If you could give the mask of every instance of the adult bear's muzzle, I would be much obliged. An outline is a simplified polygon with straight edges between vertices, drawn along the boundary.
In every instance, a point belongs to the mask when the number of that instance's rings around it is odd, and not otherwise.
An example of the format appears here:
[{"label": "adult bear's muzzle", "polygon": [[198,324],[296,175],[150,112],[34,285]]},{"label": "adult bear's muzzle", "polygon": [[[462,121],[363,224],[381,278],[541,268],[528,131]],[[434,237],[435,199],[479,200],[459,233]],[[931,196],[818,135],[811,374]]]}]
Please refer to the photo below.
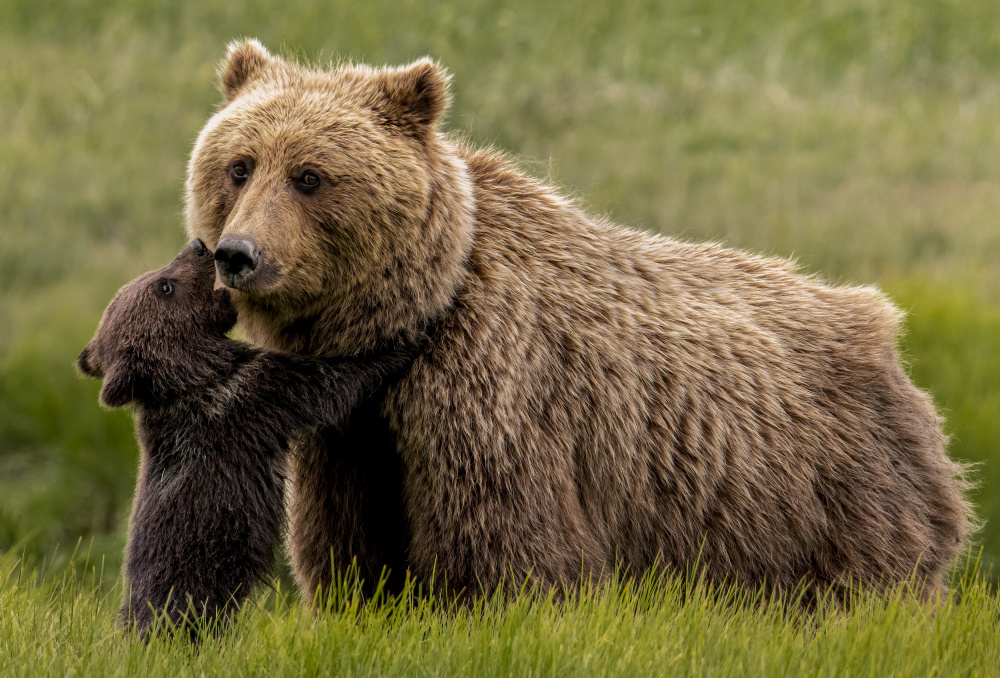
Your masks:
[{"label": "adult bear's muzzle", "polygon": [[215,251],[215,258],[217,270],[227,285],[232,286],[236,283],[245,281],[251,277],[259,264],[261,259],[261,252],[252,239],[248,238],[225,238],[220,240]]}]

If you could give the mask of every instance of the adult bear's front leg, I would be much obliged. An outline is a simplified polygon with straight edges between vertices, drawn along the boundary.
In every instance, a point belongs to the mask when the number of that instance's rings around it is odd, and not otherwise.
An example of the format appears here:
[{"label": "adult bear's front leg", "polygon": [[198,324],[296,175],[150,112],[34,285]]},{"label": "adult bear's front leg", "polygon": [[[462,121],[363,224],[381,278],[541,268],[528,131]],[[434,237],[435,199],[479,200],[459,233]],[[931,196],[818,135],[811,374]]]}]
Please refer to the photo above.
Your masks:
[{"label": "adult bear's front leg", "polygon": [[403,461],[406,509],[412,531],[408,559],[415,576],[466,594],[489,593],[501,586],[515,591],[528,579],[546,586],[575,583],[581,578],[609,573],[612,562],[593,530],[575,482],[573,444],[544,424],[552,412],[488,405],[468,393],[458,393],[429,376],[430,368],[424,364],[392,390],[388,401],[391,423],[397,428],[399,450]]},{"label": "adult bear's front leg", "polygon": [[405,577],[408,531],[402,500],[402,473],[394,436],[378,413],[380,399],[374,398],[359,407],[343,430],[325,429],[295,446],[290,458],[289,549],[299,590],[304,599],[311,602],[318,587],[329,588],[333,572],[344,573],[354,560],[367,591],[373,590],[385,567],[390,570],[389,589],[397,589]]},{"label": "adult bear's front leg", "polygon": [[[610,562],[590,528],[569,477],[541,462],[533,469],[505,457],[509,449],[484,447],[459,449],[428,448],[407,451],[406,488],[407,510],[413,528],[409,554],[411,568],[420,579],[435,579],[438,586],[445,584],[450,591],[467,594],[490,593],[499,587],[516,592],[527,579],[547,587],[578,583],[581,575],[586,578],[610,573]],[[525,458],[539,449],[528,449]]]}]

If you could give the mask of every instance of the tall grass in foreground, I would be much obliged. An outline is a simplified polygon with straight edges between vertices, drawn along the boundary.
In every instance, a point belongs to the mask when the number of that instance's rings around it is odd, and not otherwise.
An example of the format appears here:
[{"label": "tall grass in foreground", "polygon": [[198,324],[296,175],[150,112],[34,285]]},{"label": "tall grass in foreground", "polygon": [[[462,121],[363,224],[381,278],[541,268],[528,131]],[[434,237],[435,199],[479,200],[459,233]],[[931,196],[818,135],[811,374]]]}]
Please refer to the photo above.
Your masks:
[{"label": "tall grass in foreground", "polygon": [[859,595],[849,611],[823,610],[808,614],[793,605],[763,600],[759,594],[712,590],[690,578],[619,579],[607,586],[583,589],[562,602],[528,590],[507,603],[495,598],[462,608],[444,606],[432,595],[421,595],[411,583],[399,596],[364,600],[350,580],[343,580],[319,615],[279,591],[244,609],[229,632],[205,637],[197,649],[186,641],[160,637],[147,644],[120,630],[115,621],[121,589],[102,590],[100,570],[87,563],[38,574],[8,556],[0,559],[0,675],[166,676],[269,675],[428,675],[521,676],[544,675],[796,676],[897,675],[988,676],[1000,672],[1000,600],[974,571],[956,581],[950,600],[939,605],[921,603],[898,593],[885,596]]}]

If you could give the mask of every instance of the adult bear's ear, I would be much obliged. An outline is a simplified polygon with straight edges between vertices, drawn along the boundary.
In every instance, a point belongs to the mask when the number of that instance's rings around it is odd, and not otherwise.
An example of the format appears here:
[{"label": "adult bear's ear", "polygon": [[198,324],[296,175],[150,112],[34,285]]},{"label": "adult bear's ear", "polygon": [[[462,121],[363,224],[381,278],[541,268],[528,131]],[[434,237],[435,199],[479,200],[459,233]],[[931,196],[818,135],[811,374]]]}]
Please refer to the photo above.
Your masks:
[{"label": "adult bear's ear", "polygon": [[136,375],[130,370],[117,365],[113,369],[106,373],[103,386],[99,396],[100,403],[109,408],[116,408],[124,406],[136,398]]},{"label": "adult bear's ear", "polygon": [[422,137],[430,130],[432,126],[445,111],[450,101],[449,89],[450,75],[429,57],[425,57],[407,66],[382,72],[380,85],[383,98],[382,111],[392,123],[407,127]]},{"label": "adult bear's ear", "polygon": [[229,44],[226,58],[220,65],[218,72],[223,93],[227,102],[233,101],[245,86],[265,72],[278,61],[256,39],[247,39],[242,41],[234,41]]}]

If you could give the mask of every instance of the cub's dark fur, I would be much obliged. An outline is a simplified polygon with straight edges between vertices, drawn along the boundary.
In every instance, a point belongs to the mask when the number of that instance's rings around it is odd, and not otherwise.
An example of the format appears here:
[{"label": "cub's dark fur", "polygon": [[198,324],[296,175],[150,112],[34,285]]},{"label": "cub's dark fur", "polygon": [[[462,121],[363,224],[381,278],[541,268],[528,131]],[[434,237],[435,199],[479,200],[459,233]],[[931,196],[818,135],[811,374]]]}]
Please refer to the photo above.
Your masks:
[{"label": "cub's dark fur", "polygon": [[234,611],[272,566],[284,522],[284,465],[290,437],[320,426],[340,426],[353,408],[380,388],[388,377],[406,368],[417,354],[414,346],[367,360],[323,360],[258,349],[225,337],[237,319],[227,290],[213,290],[215,268],[212,253],[197,239],[167,267],[144,275],[124,287],[107,308],[95,338],[81,353],[76,364],[84,375],[104,378],[100,401],[110,408],[132,403],[142,453],[124,569],[127,586],[122,616],[144,633],[151,629],[157,611],[166,609],[175,624]]}]

